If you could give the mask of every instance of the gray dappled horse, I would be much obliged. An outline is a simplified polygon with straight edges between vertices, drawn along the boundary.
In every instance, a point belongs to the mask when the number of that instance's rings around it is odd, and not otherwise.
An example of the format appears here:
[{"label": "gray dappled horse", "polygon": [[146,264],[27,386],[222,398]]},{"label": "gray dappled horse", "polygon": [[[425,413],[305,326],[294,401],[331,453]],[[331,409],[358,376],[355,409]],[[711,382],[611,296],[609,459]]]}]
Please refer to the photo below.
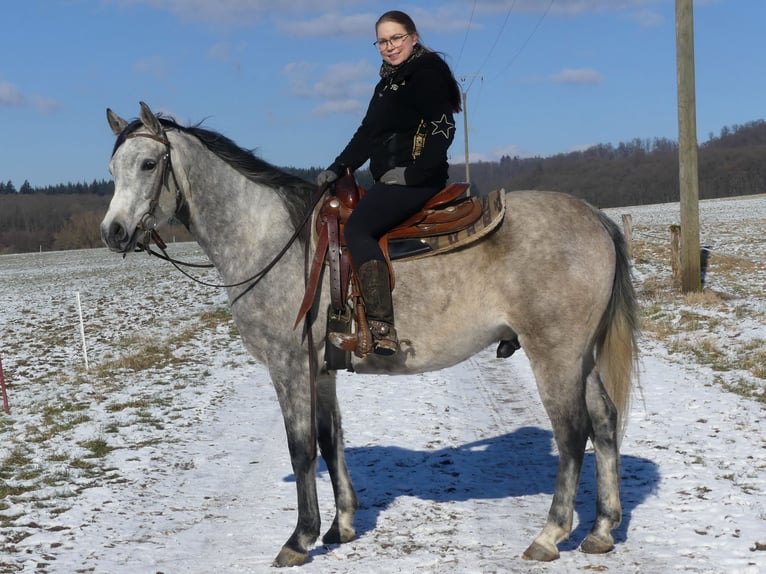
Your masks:
[{"label": "gray dappled horse", "polygon": [[[620,522],[619,445],[634,372],[636,346],[637,308],[623,236],[615,224],[599,211],[571,196],[550,192],[526,191],[508,193],[506,219],[498,230],[470,247],[421,260],[395,262],[397,282],[393,296],[400,338],[410,343],[390,358],[372,354],[362,360],[354,358],[356,373],[412,374],[449,367],[498,342],[519,339],[534,372],[542,400],[551,422],[560,458],[554,496],[544,529],[522,555],[527,559],[551,561],[559,556],[557,543],[567,538],[572,528],[574,502],[588,436],[595,449],[597,484],[597,517],[581,548],[598,554],[613,549],[612,531]],[[102,237],[111,250],[121,253],[133,251],[146,232],[174,216],[186,225],[227,284],[235,284],[256,274],[278,254],[305,218],[315,187],[262,161],[218,133],[198,127],[183,127],[168,119],[155,116],[143,102],[139,119],[129,123],[107,109],[108,121],[117,138],[110,164],[116,191],[101,226]],[[337,516],[323,539],[326,544],[352,541],[357,498],[346,465],[334,373],[319,365],[313,411],[309,361],[316,365],[324,344],[326,314],[330,289],[323,288],[313,314],[313,348],[308,348],[305,330],[292,328],[304,291],[304,245],[302,239],[293,244],[258,284],[227,287],[233,318],[249,352],[267,366],[281,406],[297,488],[298,524],[274,561],[278,567],[303,564],[321,531],[315,479],[317,441],[327,465],[334,491]]]}]

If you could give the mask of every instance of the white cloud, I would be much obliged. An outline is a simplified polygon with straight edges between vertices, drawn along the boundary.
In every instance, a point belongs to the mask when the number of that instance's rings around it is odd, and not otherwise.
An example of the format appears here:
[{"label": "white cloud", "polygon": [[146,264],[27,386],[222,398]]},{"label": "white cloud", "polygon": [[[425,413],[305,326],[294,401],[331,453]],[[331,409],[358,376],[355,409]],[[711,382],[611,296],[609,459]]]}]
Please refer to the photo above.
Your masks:
[{"label": "white cloud", "polygon": [[24,96],[15,84],[8,82],[0,81],[0,106],[31,106],[45,113],[52,113],[61,107],[61,103],[54,99],[36,95],[28,96]]},{"label": "white cloud", "polygon": [[169,68],[161,56],[153,56],[135,62],[134,66],[134,70],[142,74],[145,74],[161,80],[166,79],[169,74]]},{"label": "white cloud", "polygon": [[280,30],[292,36],[299,37],[322,37],[338,35],[361,37],[374,35],[374,25],[379,15],[368,13],[345,15],[326,13],[315,18],[298,21],[284,21],[279,26]]},{"label": "white cloud", "polygon": [[600,84],[603,79],[602,75],[597,71],[587,68],[581,69],[565,69],[556,74],[550,76],[550,80],[555,83],[568,84],[591,85]]},{"label": "white cloud", "polygon": [[357,62],[336,63],[330,66],[317,78],[318,66],[304,62],[293,62],[284,67],[282,72],[288,79],[291,93],[299,98],[325,100],[313,110],[313,115],[322,116],[340,113],[362,115],[373,88],[377,70],[368,60],[362,60]]},{"label": "white cloud", "polygon": [[324,77],[314,84],[314,92],[321,97],[336,97],[342,95],[369,98],[373,88],[370,79],[374,77],[376,71],[368,61],[363,60],[355,63],[341,63],[330,65]]},{"label": "white cloud", "polygon": [[[549,0],[480,0],[476,6],[478,12],[488,14],[506,13],[510,10],[517,13],[547,13],[552,16],[575,17],[589,13],[608,12],[620,12],[625,13],[643,27],[654,27],[664,23],[665,19],[654,6],[660,7],[667,0],[560,0],[556,2]],[[712,3],[717,0],[705,0]]]},{"label": "white cloud", "polygon": [[0,106],[18,106],[23,104],[23,98],[19,90],[14,84],[7,82],[0,82]]},{"label": "white cloud", "polygon": [[364,114],[365,108],[363,104],[358,100],[348,99],[342,100],[329,100],[315,107],[311,115],[319,117],[340,114],[349,114],[357,116]]},{"label": "white cloud", "polygon": [[209,59],[214,60],[225,62],[231,61],[231,51],[229,43],[225,42],[221,42],[213,45],[208,49],[207,55]]},{"label": "white cloud", "polygon": [[220,42],[209,47],[207,53],[207,59],[212,61],[221,62],[232,67],[238,74],[243,68],[242,55],[247,47],[245,43],[241,42],[233,45],[228,42]]},{"label": "white cloud", "polygon": [[632,17],[642,28],[655,28],[665,24],[666,18],[653,10],[639,10],[633,14]]},{"label": "white cloud", "polygon": [[39,96],[32,96],[28,99],[32,105],[39,110],[45,113],[52,113],[56,111],[61,108],[61,103],[55,99]]},{"label": "white cloud", "polygon": [[294,0],[286,1],[264,0],[104,0],[109,3],[122,6],[145,5],[169,12],[185,20],[206,22],[212,25],[222,26],[252,26],[267,17],[275,17],[295,15],[338,13],[348,13],[357,5],[366,4],[362,0]]}]

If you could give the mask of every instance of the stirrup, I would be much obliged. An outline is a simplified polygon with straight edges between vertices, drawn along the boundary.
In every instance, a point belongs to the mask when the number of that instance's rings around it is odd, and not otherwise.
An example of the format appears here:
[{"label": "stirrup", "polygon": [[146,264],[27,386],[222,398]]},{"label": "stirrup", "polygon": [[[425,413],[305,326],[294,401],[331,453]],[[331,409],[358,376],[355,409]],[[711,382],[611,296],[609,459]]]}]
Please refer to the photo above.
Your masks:
[{"label": "stirrup", "polygon": [[329,332],[327,335],[327,341],[333,346],[344,351],[352,352],[356,350],[358,342],[357,337],[355,333]]},{"label": "stirrup", "polygon": [[399,344],[395,328],[387,322],[371,319],[369,322],[369,327],[373,337],[373,352],[379,355],[389,356],[395,354],[399,349]]}]

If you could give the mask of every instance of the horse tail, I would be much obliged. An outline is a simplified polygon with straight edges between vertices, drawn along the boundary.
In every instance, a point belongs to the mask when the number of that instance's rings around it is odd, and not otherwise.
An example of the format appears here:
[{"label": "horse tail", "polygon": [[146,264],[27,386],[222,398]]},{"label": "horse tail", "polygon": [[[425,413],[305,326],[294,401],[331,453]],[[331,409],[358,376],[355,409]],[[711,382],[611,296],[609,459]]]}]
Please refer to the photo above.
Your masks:
[{"label": "horse tail", "polygon": [[625,239],[619,227],[603,213],[598,212],[602,223],[610,234],[615,248],[616,260],[611,297],[601,322],[596,341],[596,366],[606,390],[617,410],[618,442],[623,437],[626,426],[632,385],[637,375],[638,352],[637,341],[639,330],[639,311],[631,274],[631,266]]}]

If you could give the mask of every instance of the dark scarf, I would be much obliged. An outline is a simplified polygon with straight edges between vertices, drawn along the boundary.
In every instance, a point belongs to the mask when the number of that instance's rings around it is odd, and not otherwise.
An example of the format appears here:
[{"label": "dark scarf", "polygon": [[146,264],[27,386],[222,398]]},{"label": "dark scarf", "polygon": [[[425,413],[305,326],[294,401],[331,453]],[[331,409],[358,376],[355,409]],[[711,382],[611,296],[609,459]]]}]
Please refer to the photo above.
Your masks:
[{"label": "dark scarf", "polygon": [[402,69],[414,60],[428,52],[421,44],[415,44],[409,58],[397,66],[394,66],[384,61],[381,66],[379,74],[381,78],[388,78],[394,75],[398,71]]}]

